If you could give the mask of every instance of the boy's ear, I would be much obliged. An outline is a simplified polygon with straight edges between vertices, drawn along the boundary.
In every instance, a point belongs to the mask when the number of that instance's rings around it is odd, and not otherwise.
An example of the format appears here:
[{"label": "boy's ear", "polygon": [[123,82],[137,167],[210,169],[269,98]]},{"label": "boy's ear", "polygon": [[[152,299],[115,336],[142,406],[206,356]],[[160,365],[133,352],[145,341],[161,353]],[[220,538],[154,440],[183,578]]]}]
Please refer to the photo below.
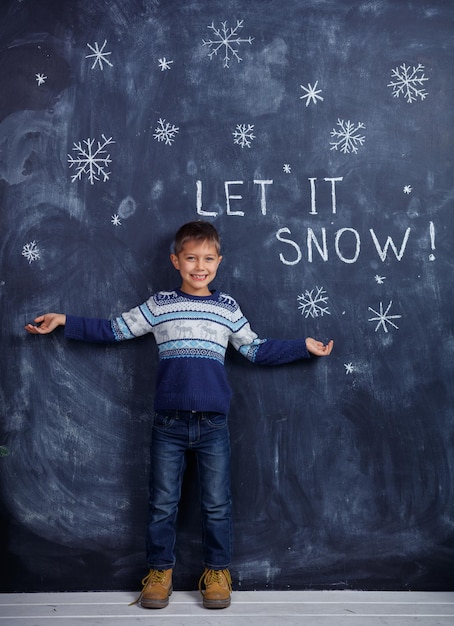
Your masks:
[{"label": "boy's ear", "polygon": [[180,269],[179,266],[178,257],[174,254],[172,253],[170,256],[171,263],[172,263],[175,268],[175,269],[179,270]]}]

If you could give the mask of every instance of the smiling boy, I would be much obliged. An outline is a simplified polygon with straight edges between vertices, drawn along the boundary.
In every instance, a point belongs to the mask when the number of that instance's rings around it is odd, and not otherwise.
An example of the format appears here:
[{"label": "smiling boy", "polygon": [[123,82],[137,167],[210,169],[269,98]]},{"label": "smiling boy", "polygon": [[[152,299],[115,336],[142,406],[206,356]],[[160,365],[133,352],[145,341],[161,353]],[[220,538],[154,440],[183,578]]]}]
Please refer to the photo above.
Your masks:
[{"label": "smiling boy", "polygon": [[181,291],[189,295],[200,296],[210,296],[211,294],[208,285],[213,281],[222,258],[219,254],[219,249],[215,242],[204,241],[198,242],[195,240],[189,240],[179,245],[177,250],[171,256],[171,261],[174,266],[180,273],[182,280]]},{"label": "smiling boy", "polygon": [[162,608],[167,606],[172,590],[172,574],[175,563],[175,527],[187,449],[196,452],[201,500],[204,569],[199,585],[205,608],[218,609],[228,607],[231,601],[231,579],[229,569],[232,551],[230,468],[230,445],[227,417],[232,393],[225,373],[224,358],[229,343],[251,362],[264,365],[278,365],[309,357],[310,353],[317,356],[328,356],[334,343],[324,344],[311,338],[291,340],[260,339],[250,326],[235,299],[220,290],[209,290],[221,262],[219,235],[212,224],[200,220],[183,225],[176,234],[171,262],[181,275],[181,287],[172,291],[158,292],[142,304],[111,320],[95,319],[52,313],[40,316],[24,328],[32,334],[48,334],[60,325],[65,326],[65,338],[105,343],[122,341],[153,332],[158,348],[159,358],[154,405],[153,435],[151,444],[150,503],[147,537],[147,561],[149,572],[142,582],[143,588],[138,601],[143,608]]}]

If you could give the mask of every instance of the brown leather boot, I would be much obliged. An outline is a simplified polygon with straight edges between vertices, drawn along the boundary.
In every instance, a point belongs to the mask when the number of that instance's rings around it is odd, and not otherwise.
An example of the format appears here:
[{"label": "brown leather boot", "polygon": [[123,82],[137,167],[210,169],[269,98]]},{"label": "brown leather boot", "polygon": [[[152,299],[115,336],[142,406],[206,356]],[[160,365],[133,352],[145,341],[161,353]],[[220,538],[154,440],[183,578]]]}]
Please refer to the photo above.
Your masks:
[{"label": "brown leather boot", "polygon": [[[230,573],[228,569],[220,570],[213,570],[206,568],[199,581],[199,589],[203,597],[203,607],[210,609],[221,609],[230,606],[232,586]],[[205,590],[201,589],[204,584]]]},{"label": "brown leather boot", "polygon": [[145,608],[153,608],[157,609],[164,608],[168,605],[170,596],[173,590],[172,585],[172,569],[164,570],[159,570],[151,569],[148,575],[142,580],[143,588],[137,602],[141,606]]}]

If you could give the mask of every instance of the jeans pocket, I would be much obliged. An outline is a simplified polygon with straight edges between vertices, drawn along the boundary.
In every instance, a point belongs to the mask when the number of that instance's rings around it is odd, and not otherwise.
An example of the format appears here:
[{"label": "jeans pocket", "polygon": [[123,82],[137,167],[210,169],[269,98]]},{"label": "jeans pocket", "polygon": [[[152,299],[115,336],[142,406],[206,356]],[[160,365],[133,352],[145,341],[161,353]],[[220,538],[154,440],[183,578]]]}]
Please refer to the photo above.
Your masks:
[{"label": "jeans pocket", "polygon": [[213,428],[219,429],[227,426],[227,416],[224,414],[212,414],[207,417],[206,416],[206,421],[209,426]]},{"label": "jeans pocket", "polygon": [[155,413],[153,421],[153,428],[161,429],[162,430],[166,430],[170,428],[174,422],[175,418],[170,416],[164,415],[160,413]]}]

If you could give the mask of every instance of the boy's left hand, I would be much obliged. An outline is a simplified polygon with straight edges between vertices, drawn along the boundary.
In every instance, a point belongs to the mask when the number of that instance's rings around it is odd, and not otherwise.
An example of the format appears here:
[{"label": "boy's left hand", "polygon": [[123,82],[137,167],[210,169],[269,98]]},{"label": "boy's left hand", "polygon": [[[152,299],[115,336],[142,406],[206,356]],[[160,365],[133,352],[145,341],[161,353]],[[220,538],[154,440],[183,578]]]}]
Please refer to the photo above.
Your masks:
[{"label": "boy's left hand", "polygon": [[331,340],[326,344],[325,344],[310,337],[306,338],[306,347],[308,352],[316,356],[327,356],[331,353],[333,346],[333,340]]}]

